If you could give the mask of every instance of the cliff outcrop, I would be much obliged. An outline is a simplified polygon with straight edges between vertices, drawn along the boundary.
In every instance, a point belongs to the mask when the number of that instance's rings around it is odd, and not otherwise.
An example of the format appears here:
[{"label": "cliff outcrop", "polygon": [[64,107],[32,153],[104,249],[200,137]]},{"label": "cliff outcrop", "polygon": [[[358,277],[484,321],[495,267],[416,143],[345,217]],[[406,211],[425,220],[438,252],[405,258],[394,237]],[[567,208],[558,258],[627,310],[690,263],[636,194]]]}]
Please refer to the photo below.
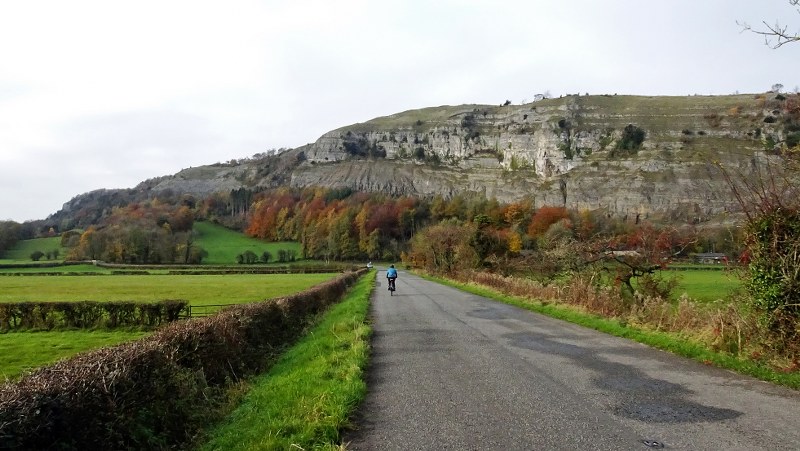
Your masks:
[{"label": "cliff outcrop", "polygon": [[518,105],[493,106],[485,105],[444,106],[407,111],[330,131],[311,144],[272,155],[190,169],[141,183],[135,190],[143,195],[167,191],[204,196],[214,192],[250,188],[323,186],[400,195],[431,196],[475,193],[507,202],[530,198],[538,205],[561,205],[576,209],[603,210],[614,216],[643,219],[655,216],[683,222],[699,222],[722,217],[737,205],[718,167],[722,166],[745,175],[768,163],[780,167],[780,150],[796,146],[800,140],[800,95],[770,93],[722,96],[651,97],[606,95],[592,96],[575,95]]},{"label": "cliff outcrop", "polygon": [[397,194],[450,196],[456,193],[477,192],[506,202],[532,197],[537,205],[562,205],[578,209],[603,209],[614,215],[643,218],[655,215],[683,221],[701,222],[735,208],[735,201],[719,170],[719,165],[745,172],[772,159],[774,164],[780,164],[775,154],[797,135],[797,97],[771,93],[752,95],[666,97],[616,96],[570,96],[522,105],[441,107],[410,111],[345,127],[325,134],[305,151],[306,161],[292,172],[291,186],[324,185]]}]

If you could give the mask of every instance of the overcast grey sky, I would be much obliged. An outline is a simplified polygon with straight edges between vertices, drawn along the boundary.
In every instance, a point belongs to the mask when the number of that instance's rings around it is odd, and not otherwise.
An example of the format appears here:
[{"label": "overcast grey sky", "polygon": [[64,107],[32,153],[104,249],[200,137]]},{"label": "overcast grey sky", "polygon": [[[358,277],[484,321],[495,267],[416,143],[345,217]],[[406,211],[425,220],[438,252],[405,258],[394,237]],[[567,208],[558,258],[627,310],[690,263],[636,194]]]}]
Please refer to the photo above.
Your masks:
[{"label": "overcast grey sky", "polygon": [[800,30],[800,14],[785,0],[573,0],[569,1],[435,0],[139,1],[2,1],[0,11],[0,220],[44,219],[75,195],[101,188],[129,188],[146,179],[174,173],[184,168],[243,158],[273,148],[300,146],[335,128],[402,111],[430,106],[531,101],[536,93],[605,93],[662,95],[757,93],[781,82],[790,91],[800,84],[800,42],[772,50],[757,35],[742,32],[737,20],[759,25],[762,20],[790,25],[790,31]]}]

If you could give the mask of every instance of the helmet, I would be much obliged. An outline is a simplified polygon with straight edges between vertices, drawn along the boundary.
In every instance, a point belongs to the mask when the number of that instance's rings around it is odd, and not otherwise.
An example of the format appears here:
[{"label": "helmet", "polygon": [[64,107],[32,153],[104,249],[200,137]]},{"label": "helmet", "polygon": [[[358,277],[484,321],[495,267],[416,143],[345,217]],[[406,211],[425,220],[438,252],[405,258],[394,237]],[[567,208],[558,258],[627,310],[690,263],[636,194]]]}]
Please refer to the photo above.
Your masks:
[{"label": "helmet", "polygon": [[390,264],[390,268],[394,268],[394,267],[393,263],[391,266]]}]

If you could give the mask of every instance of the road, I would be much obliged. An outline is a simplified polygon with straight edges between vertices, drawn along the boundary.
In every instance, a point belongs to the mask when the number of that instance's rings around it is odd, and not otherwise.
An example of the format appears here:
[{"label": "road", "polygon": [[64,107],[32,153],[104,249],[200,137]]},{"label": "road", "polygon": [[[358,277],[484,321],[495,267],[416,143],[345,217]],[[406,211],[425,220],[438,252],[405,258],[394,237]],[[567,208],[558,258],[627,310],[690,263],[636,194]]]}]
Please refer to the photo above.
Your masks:
[{"label": "road", "polygon": [[543,450],[576,449],[621,450],[674,449],[711,450],[800,449],[800,393],[708,366],[632,342],[473,295],[401,272],[397,282],[397,293],[390,297],[380,270],[371,312],[374,330],[372,360],[368,373],[368,393],[355,418],[356,428],[343,437],[347,450]]}]

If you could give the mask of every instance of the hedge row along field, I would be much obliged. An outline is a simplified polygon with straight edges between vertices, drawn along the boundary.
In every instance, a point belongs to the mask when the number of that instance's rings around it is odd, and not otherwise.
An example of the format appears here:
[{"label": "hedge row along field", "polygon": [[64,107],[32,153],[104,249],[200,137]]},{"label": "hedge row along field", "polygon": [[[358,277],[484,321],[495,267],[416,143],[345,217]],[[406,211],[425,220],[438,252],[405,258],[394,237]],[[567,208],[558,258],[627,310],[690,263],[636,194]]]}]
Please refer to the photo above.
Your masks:
[{"label": "hedge row along field", "polygon": [[214,419],[217,406],[223,402],[225,389],[242,378],[263,371],[281,350],[301,336],[321,312],[340,299],[351,285],[367,270],[345,274],[298,294],[274,300],[234,306],[208,318],[174,322],[143,339],[79,355],[33,372],[16,382],[0,385],[0,449],[154,449],[173,448],[189,442],[201,428]]},{"label": "hedge row along field", "polygon": [[164,300],[151,303],[116,301],[105,302],[89,301],[67,302],[0,302],[0,332],[7,332],[13,330],[52,330],[58,328],[76,328],[80,329],[129,327],[133,326],[144,327],[156,327],[177,320],[187,312],[188,302],[183,300]]}]

